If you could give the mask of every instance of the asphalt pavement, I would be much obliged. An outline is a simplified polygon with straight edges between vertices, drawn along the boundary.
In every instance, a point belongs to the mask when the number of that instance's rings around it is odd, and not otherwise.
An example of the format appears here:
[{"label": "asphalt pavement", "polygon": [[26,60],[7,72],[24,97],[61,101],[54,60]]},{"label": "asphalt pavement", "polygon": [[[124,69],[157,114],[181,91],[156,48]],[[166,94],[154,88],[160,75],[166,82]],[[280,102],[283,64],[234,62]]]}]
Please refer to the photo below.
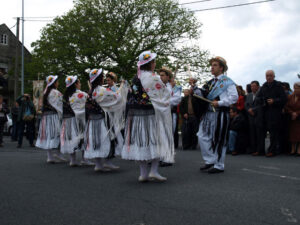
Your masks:
[{"label": "asphalt pavement", "polygon": [[95,173],[92,167],[84,167],[70,168],[66,163],[54,164],[46,164],[46,152],[34,148],[30,148],[24,139],[24,148],[17,150],[15,142],[11,142],[7,139],[4,148],[0,148],[0,225],[97,225],[203,225],[277,225],[300,224],[300,157],[282,155],[271,158],[260,156],[243,155],[235,156],[227,155],[225,173],[221,174],[209,174],[200,172],[199,167],[203,164],[200,151],[187,151],[177,150],[176,162],[173,166],[160,169],[161,174],[168,177],[167,183],[139,183],[137,180],[139,173],[138,165],[134,162],[115,159],[115,164],[120,165],[121,169],[117,172]]}]

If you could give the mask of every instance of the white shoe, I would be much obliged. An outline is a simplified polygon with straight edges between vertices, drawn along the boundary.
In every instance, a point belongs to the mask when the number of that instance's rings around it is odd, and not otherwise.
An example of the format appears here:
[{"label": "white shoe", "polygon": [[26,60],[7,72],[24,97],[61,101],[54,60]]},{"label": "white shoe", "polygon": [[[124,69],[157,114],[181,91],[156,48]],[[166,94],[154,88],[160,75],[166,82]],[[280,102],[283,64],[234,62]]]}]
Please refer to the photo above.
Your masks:
[{"label": "white shoe", "polygon": [[96,164],[92,162],[93,161],[87,160],[81,160],[80,165],[83,166],[93,166]]},{"label": "white shoe", "polygon": [[158,181],[163,182],[167,180],[167,178],[160,175],[161,174],[156,174],[150,173],[148,177],[149,177],[149,180],[154,181]]},{"label": "white shoe", "polygon": [[112,170],[116,170],[120,169],[120,167],[113,164],[106,164],[106,163],[102,166],[105,168]]},{"label": "white shoe", "polygon": [[107,172],[112,171],[110,169],[102,167],[95,167],[94,170],[96,172]]},{"label": "white shoe", "polygon": [[47,159],[47,163],[50,164],[54,164],[58,162],[53,159]]},{"label": "white shoe", "polygon": [[79,165],[75,162],[70,162],[69,165],[71,167],[77,167]]},{"label": "white shoe", "polygon": [[141,182],[147,182],[148,181],[148,177],[140,176],[139,175],[138,181]]}]

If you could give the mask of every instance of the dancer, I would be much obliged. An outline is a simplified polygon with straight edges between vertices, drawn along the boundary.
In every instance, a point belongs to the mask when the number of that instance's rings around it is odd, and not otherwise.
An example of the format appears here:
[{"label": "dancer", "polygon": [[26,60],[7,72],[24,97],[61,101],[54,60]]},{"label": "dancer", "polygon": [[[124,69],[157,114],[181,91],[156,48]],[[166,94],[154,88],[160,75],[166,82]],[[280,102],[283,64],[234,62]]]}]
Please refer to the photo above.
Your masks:
[{"label": "dancer", "polygon": [[[120,156],[124,141],[123,136],[120,129],[116,134],[116,130],[113,124],[109,115],[107,114],[108,125],[111,141],[111,147],[110,152],[104,163],[104,167],[110,169],[115,170],[119,169],[119,166],[117,166],[112,163],[112,159],[116,156]],[[119,89],[116,84],[117,80],[117,76],[114,72],[110,72],[106,74],[106,82],[110,90],[117,93]],[[113,117],[114,117],[113,112],[108,113]],[[126,102],[126,96],[123,96],[123,99],[124,97]],[[126,104],[125,101],[124,104]]]},{"label": "dancer", "polygon": [[[172,121],[172,128],[174,143],[175,148],[178,147],[178,121],[177,108],[181,100],[181,87],[177,87],[174,78],[173,74],[171,70],[165,67],[162,67],[162,68],[158,70],[158,72],[162,81],[166,86],[170,92],[171,97],[170,98],[170,102]],[[172,163],[168,163],[160,161],[160,165],[161,167],[172,166]]]},{"label": "dancer", "polygon": [[116,85],[117,79],[117,75],[115,73],[111,72],[110,72],[106,74],[106,82],[108,86],[108,88],[115,92],[119,89],[118,88]]},{"label": "dancer", "polygon": [[167,87],[169,90],[171,94],[170,100],[170,104],[172,116],[172,129],[174,136],[174,140],[175,148],[178,147],[178,117],[177,108],[181,101],[181,94],[182,90],[181,86],[177,86],[175,80],[175,79],[171,70],[165,67],[162,67],[158,72],[162,81]]},{"label": "dancer", "polygon": [[195,86],[194,91],[195,95],[203,96],[213,102],[208,107],[206,113],[204,114],[199,126],[198,137],[202,156],[205,162],[204,166],[199,169],[202,171],[207,171],[212,174],[224,172],[224,166],[228,137],[229,115],[229,106],[237,102],[238,98],[238,94],[234,83],[225,73],[228,69],[226,61],[221,56],[210,59],[211,71],[215,78],[208,82],[202,91]]},{"label": "dancer", "polygon": [[[159,160],[169,163],[174,163],[174,144],[172,130],[172,123],[170,107],[170,92],[161,80],[159,76],[154,73],[156,64],[155,59],[157,55],[148,51],[146,51],[140,54],[138,64],[138,74],[133,78],[131,90],[128,97],[128,113],[125,128],[125,143],[122,152],[122,158],[125,159],[138,161],[140,165],[140,175],[138,179],[141,183],[150,180],[165,181],[167,178],[160,175],[158,171]],[[148,162],[151,162],[151,166],[150,173],[148,170]]]},{"label": "dancer", "polygon": [[36,143],[36,147],[41,148],[47,150],[47,163],[56,163],[55,158],[56,158],[62,161],[66,161],[64,157],[59,153],[54,154],[57,150],[59,146],[60,142],[60,134],[62,111],[63,106],[62,99],[62,95],[57,89],[59,84],[58,81],[58,76],[49,75],[46,80],[47,85],[45,89],[43,99],[42,118],[40,122],[39,131]]},{"label": "dancer", "polygon": [[[70,166],[72,167],[78,165],[76,161],[76,151],[80,151],[82,146],[84,134],[85,124],[85,106],[86,100],[88,96],[87,93],[80,91],[81,85],[80,81],[77,76],[67,76],[65,81],[66,85],[66,90],[63,97],[63,119],[60,138],[61,145],[60,148],[61,152],[70,154]],[[83,158],[82,165],[86,163]]]},{"label": "dancer", "polygon": [[[85,158],[91,159],[95,159],[95,171],[106,171],[119,168],[112,164],[110,160],[106,160],[111,151],[111,143],[109,126],[114,127],[116,134],[120,131],[124,120],[123,116],[124,114],[126,104],[127,88],[122,85],[118,91],[114,92],[107,88],[102,87],[103,83],[103,69],[94,69],[89,72],[91,88],[86,105],[87,116],[88,120],[85,131]],[[105,117],[105,111],[110,117],[110,121],[109,125]]]}]

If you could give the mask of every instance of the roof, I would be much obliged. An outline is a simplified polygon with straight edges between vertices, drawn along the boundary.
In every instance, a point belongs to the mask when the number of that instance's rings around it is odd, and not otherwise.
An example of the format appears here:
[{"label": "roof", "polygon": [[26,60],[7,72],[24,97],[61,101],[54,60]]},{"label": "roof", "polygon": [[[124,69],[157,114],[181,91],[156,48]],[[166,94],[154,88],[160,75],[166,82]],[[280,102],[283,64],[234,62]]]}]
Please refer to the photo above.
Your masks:
[{"label": "roof", "polygon": [[[7,25],[3,23],[3,24],[0,25],[0,30],[2,28],[8,32],[16,39],[17,39],[16,35],[11,31]],[[31,55],[30,51],[24,46],[25,53],[26,51],[28,52],[24,54],[30,54]],[[19,44],[22,45],[22,43],[19,39]]]}]

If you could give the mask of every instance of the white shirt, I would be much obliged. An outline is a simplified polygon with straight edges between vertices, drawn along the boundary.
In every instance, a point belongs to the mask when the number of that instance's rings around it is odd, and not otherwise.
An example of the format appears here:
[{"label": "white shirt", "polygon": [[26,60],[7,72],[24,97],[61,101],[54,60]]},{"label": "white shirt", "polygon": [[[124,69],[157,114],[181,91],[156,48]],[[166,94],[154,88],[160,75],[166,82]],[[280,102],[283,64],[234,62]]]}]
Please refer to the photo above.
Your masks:
[{"label": "white shirt", "polygon": [[173,89],[170,83],[167,83],[166,85],[168,89],[169,90],[171,95],[170,102],[171,107],[174,106],[178,106],[176,105],[180,104],[181,100],[181,91],[180,91],[181,89],[180,88],[176,88],[175,93],[174,91],[174,87]]},{"label": "white shirt", "polygon": [[[236,86],[237,85],[233,84],[229,86],[228,87],[228,88],[219,95],[220,100],[218,101],[218,105],[221,107],[229,107],[231,105],[236,103],[238,99],[238,95],[237,91]],[[195,94],[202,96],[202,94],[200,90],[198,89],[199,90],[195,90]],[[215,78],[220,79],[226,75],[224,75],[222,74]]]},{"label": "white shirt", "polygon": [[[219,106],[228,107],[231,105],[236,103],[238,99],[238,94],[235,83],[234,85],[233,83],[232,85],[228,86],[228,88],[219,96],[220,100],[218,103]],[[223,75],[220,75],[216,78],[220,79],[226,75],[221,74]]]}]

